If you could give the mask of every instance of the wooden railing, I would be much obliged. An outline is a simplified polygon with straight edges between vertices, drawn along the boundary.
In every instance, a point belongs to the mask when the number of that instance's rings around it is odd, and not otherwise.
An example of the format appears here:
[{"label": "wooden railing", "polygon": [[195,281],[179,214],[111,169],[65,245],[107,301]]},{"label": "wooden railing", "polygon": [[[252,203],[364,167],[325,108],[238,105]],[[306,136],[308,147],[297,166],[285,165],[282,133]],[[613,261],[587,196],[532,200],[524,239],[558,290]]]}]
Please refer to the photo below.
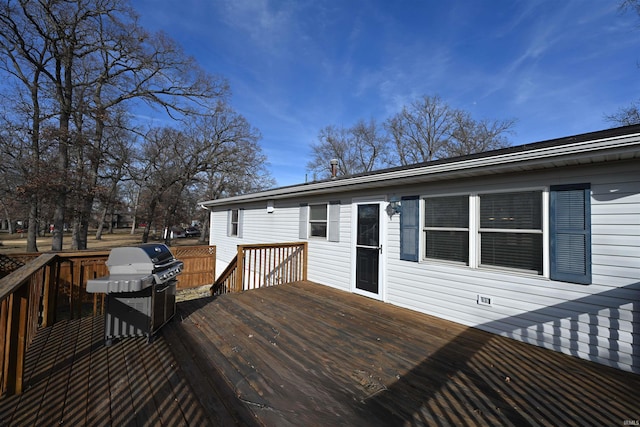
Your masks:
[{"label": "wooden railing", "polygon": [[[0,395],[19,394],[22,390],[22,380],[26,350],[38,328],[52,325],[58,319],[66,318],[77,319],[86,316],[103,314],[105,307],[105,294],[86,293],[87,280],[108,275],[106,263],[109,254],[108,250],[101,251],[59,252],[61,253],[3,255],[0,282]],[[185,265],[184,272],[179,276],[178,289],[213,284],[215,276],[215,246],[184,247],[173,248],[175,257],[184,261]]]},{"label": "wooden railing", "polygon": [[0,351],[0,368],[0,395],[21,393],[23,385],[24,362],[27,348],[34,336],[39,325],[47,325],[53,322],[56,310],[52,310],[52,304],[55,299],[51,291],[58,271],[58,254],[46,254],[41,256],[0,280]]},{"label": "wooden railing", "polygon": [[307,280],[307,242],[302,242],[289,243],[244,245],[238,245],[236,255],[211,288],[211,294],[216,295],[233,292],[240,292],[246,290],[298,281]]}]

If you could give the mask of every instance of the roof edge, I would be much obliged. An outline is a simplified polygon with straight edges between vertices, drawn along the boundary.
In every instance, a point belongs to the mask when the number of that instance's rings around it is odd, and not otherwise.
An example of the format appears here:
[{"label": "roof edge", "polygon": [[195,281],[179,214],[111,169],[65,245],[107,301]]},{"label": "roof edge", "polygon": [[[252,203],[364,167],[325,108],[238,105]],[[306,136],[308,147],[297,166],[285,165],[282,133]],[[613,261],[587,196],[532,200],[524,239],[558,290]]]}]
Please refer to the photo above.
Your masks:
[{"label": "roof edge", "polygon": [[417,175],[429,176],[453,171],[470,170],[521,162],[548,161],[563,156],[580,155],[627,147],[640,146],[640,125],[627,126],[515,146],[469,155],[386,169],[328,180],[318,181],[275,188],[263,191],[225,198],[199,202],[198,204],[204,208],[234,203],[264,200],[289,198],[299,195],[308,195],[328,192],[349,191],[365,183],[371,184],[382,181],[386,182]]}]

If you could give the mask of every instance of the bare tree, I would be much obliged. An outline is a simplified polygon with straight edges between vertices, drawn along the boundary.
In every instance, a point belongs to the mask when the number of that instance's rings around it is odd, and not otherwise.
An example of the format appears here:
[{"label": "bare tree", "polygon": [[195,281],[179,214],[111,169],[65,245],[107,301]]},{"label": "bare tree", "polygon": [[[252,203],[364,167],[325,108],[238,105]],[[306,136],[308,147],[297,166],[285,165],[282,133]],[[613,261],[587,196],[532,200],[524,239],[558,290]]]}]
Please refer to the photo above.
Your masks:
[{"label": "bare tree", "polygon": [[452,157],[478,153],[503,148],[510,145],[505,134],[510,133],[515,123],[515,119],[495,120],[483,120],[477,121],[472,118],[469,113],[457,109],[453,117],[454,124],[451,136],[447,142],[444,150],[447,157]]},{"label": "bare tree", "polygon": [[439,96],[425,96],[419,100],[412,102],[409,107],[403,108],[401,112],[387,120],[386,127],[394,142],[400,165],[405,165],[430,161],[438,159],[471,154],[500,148],[510,145],[506,135],[511,132],[515,123],[515,119],[495,120],[474,120],[468,112],[450,107]]},{"label": "bare tree", "polygon": [[338,175],[345,176],[368,172],[390,165],[389,150],[385,136],[377,123],[373,118],[368,121],[360,120],[350,128],[328,126],[320,130],[317,143],[312,144],[313,158],[307,165],[308,169],[312,171],[317,178],[322,179],[330,176],[330,159],[338,159],[337,170]]},{"label": "bare tree", "polygon": [[631,125],[640,124],[640,102],[636,102],[628,106],[620,108],[616,113],[609,115],[604,116],[605,120],[615,126],[624,126]]},{"label": "bare tree", "polygon": [[412,102],[408,107],[404,107],[401,112],[387,120],[385,125],[395,145],[396,151],[400,165],[406,165],[429,161],[443,157],[447,157],[446,149],[450,144],[450,139],[455,127],[455,119],[457,111],[448,106],[439,96],[425,96],[419,100]]},{"label": "bare tree", "polygon": [[[105,137],[106,128],[117,125],[113,118],[123,107],[137,100],[159,107],[176,118],[197,114],[227,95],[228,89],[226,81],[207,74],[171,40],[161,34],[150,35],[137,24],[137,17],[126,0],[43,0],[39,1],[5,1],[0,6],[0,43],[2,67],[12,78],[21,83],[30,97],[29,106],[31,125],[33,165],[41,164],[39,145],[43,137],[42,122],[56,120],[56,130],[48,134],[48,139],[55,142],[56,156],[49,159],[47,167],[47,193],[55,195],[53,250],[62,250],[64,225],[73,217],[73,248],[86,249],[88,223],[104,158],[109,150],[109,139]],[[51,114],[46,116],[39,110],[43,102],[51,106]],[[32,214],[37,217],[37,198],[33,197]],[[30,232],[29,241],[35,243],[35,233]],[[71,206],[72,216],[66,211]]]}]

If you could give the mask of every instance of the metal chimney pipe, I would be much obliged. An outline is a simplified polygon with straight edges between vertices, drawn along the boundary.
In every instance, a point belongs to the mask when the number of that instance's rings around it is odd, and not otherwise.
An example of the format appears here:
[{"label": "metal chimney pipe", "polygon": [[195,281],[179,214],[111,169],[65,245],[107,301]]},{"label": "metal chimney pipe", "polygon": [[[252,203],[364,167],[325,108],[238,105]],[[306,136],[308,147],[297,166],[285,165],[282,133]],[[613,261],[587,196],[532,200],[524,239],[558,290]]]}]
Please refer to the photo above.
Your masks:
[{"label": "metal chimney pipe", "polygon": [[331,170],[331,179],[335,179],[337,176],[337,171],[338,159],[332,159],[330,160]]}]

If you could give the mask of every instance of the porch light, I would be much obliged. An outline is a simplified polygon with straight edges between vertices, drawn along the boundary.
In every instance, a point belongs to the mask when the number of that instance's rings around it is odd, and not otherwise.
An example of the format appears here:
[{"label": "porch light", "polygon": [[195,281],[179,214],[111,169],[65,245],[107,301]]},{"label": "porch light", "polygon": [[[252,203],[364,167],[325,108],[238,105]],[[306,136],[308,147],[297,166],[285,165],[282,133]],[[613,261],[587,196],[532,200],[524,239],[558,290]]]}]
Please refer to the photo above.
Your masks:
[{"label": "porch light", "polygon": [[389,198],[389,204],[386,209],[389,216],[391,216],[394,214],[401,214],[402,208],[400,199],[396,196],[394,195]]}]

